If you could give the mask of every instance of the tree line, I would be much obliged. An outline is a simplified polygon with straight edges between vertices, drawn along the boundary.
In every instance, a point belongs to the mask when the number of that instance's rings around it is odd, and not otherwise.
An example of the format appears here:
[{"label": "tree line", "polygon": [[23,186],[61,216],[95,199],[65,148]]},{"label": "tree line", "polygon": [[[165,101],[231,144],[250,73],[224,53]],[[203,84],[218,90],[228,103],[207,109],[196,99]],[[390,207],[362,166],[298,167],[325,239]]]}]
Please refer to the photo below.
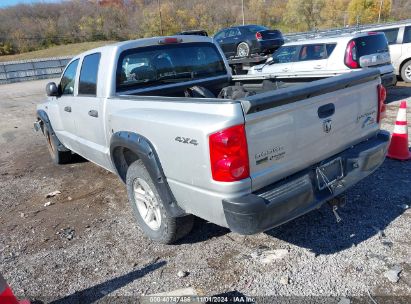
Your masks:
[{"label": "tree line", "polygon": [[381,22],[411,18],[411,0],[243,0],[114,0],[64,0],[59,3],[22,4],[0,9],[0,55],[4,55],[25,52],[62,44],[102,40],[123,40],[162,35],[170,35],[184,30],[197,29],[205,29],[209,34],[213,34],[220,29],[243,22],[243,2],[245,23],[259,24],[278,29],[286,33],[318,29],[341,27],[351,25]]}]

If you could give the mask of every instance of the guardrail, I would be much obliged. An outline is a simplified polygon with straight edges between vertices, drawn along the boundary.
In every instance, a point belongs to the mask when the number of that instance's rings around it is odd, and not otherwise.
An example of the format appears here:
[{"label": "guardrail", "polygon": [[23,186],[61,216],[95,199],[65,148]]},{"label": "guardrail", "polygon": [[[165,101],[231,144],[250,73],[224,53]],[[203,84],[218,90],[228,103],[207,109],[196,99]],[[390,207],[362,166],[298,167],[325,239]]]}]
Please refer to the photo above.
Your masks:
[{"label": "guardrail", "polygon": [[29,80],[52,78],[59,77],[67,64],[70,61],[71,57],[58,57],[56,58],[47,58],[24,60],[18,61],[0,62],[0,84],[24,81]]}]

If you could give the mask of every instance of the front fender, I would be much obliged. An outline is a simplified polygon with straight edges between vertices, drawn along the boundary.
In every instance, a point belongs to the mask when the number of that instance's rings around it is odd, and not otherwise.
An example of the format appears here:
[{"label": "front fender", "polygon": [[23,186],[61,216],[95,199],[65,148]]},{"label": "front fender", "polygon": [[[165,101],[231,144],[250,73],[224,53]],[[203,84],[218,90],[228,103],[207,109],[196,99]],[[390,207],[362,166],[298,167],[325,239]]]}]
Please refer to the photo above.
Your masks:
[{"label": "front fender", "polygon": [[43,126],[41,126],[44,135],[44,124],[49,131],[50,135],[50,136],[56,140],[57,146],[57,150],[62,152],[66,152],[71,151],[63,145],[58,138],[51,125],[51,123],[47,114],[45,111],[40,109],[41,110],[37,110],[37,118],[40,119]]}]

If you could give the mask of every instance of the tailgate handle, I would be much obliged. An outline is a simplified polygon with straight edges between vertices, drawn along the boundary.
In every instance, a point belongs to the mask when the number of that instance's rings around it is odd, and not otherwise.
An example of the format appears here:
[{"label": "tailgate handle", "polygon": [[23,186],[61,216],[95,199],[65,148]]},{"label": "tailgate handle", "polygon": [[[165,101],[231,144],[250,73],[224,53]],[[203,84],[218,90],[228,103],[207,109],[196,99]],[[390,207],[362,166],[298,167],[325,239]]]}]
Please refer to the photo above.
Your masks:
[{"label": "tailgate handle", "polygon": [[335,113],[335,105],[333,103],[329,103],[329,104],[324,105],[318,108],[318,117],[321,118],[325,118],[331,116]]}]

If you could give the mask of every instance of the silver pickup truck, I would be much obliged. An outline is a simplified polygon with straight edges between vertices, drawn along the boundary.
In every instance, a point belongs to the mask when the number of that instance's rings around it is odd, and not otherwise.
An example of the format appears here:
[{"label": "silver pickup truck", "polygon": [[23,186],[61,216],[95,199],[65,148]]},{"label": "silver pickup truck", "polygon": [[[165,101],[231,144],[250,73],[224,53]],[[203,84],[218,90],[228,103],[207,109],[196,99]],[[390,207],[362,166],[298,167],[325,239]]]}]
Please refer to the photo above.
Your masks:
[{"label": "silver pickup truck", "polygon": [[293,219],[340,195],[348,188],[375,171],[384,161],[390,134],[380,130],[380,121],[384,113],[385,88],[381,85],[378,71],[363,71],[298,85],[284,87],[272,82],[249,83],[233,82],[228,64],[220,48],[210,38],[197,36],[173,36],[152,38],[123,42],[91,50],[73,58],[63,73],[59,84],[49,83],[46,88],[48,100],[38,106],[35,127],[45,135],[53,161],[58,164],[69,162],[74,152],[116,174],[126,185],[129,198],[137,222],[147,236],[162,243],[171,243],[189,233],[192,227],[194,215],[242,234],[252,234],[264,231]]}]

